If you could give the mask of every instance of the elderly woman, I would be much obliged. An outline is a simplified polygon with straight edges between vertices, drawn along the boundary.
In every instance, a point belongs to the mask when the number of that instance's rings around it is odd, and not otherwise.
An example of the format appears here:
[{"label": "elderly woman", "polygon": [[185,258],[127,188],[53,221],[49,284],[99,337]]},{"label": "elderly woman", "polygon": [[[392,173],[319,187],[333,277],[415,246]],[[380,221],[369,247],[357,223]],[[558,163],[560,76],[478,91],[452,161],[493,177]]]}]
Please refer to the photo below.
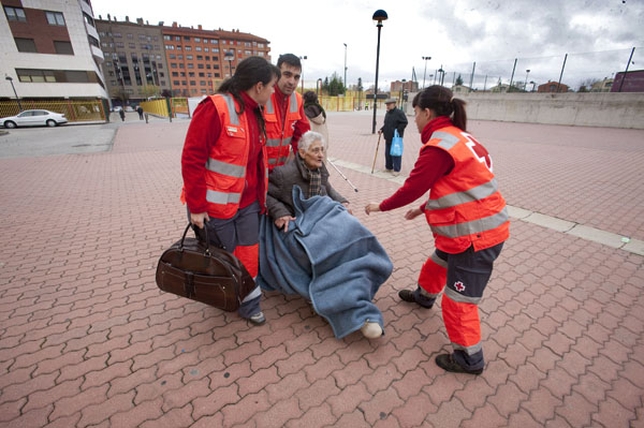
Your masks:
[{"label": "elderly woman", "polygon": [[262,221],[260,232],[260,271],[257,282],[265,290],[282,292],[286,294],[298,294],[310,301],[315,311],[329,322],[336,337],[340,338],[359,330],[367,339],[375,339],[383,335],[383,322],[382,313],[372,301],[381,284],[385,282],[392,272],[393,266],[385,251],[377,240],[347,209],[349,202],[330,185],[328,171],[324,163],[324,137],[316,132],[310,131],[305,133],[299,143],[297,155],[293,161],[274,169],[270,175],[267,202],[268,215]]}]

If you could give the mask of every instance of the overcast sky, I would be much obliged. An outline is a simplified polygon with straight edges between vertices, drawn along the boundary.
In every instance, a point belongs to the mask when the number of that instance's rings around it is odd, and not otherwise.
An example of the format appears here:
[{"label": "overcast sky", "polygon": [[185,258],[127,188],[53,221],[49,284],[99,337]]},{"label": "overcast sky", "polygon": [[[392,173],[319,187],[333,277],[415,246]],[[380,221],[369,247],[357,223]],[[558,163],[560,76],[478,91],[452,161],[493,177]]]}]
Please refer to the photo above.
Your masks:
[{"label": "overcast sky", "polygon": [[[308,57],[303,63],[303,75],[306,87],[314,87],[316,79],[330,77],[335,73],[344,79],[345,51],[348,87],[361,78],[366,89],[374,84],[378,31],[372,16],[377,9],[384,9],[390,18],[382,23],[378,88],[388,91],[390,82],[403,79],[410,80],[414,69],[420,85],[434,83],[436,72],[442,66],[445,71],[444,84],[449,87],[459,74],[468,86],[474,69],[474,87],[491,87],[499,82],[509,83],[514,68],[513,82],[541,84],[549,80],[558,81],[563,70],[562,82],[574,88],[591,80],[602,79],[626,68],[633,46],[635,51],[629,70],[644,69],[644,0],[459,0],[453,1],[417,0],[376,1],[368,0],[216,0],[182,0],[178,2],[139,0],[92,0],[94,15],[106,19],[107,13],[121,21],[128,15],[131,21],[141,18],[155,25],[162,20],[167,26],[175,22],[184,27],[201,25],[205,29],[240,30],[269,40],[273,63],[282,52]],[[424,62],[423,56],[433,58]]]}]

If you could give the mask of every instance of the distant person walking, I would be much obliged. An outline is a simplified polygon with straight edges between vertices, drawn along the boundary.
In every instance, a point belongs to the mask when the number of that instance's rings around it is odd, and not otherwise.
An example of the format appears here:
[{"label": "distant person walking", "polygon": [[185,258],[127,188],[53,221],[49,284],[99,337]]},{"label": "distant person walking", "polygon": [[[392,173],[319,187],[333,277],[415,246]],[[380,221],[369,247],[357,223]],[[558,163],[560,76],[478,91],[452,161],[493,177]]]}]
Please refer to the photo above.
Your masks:
[{"label": "distant person walking", "polygon": [[143,120],[144,116],[144,112],[143,108],[139,105],[136,110],[139,116],[139,119],[142,120]]},{"label": "distant person walking", "polygon": [[390,98],[385,101],[386,109],[387,109],[383,125],[378,132],[384,135],[386,145],[385,146],[385,167],[387,172],[391,172],[395,176],[400,175],[402,156],[392,156],[390,153],[395,130],[397,130],[400,137],[402,138],[408,122],[406,115],[401,109],[396,108],[397,100],[394,98]]},{"label": "distant person walking", "polygon": [[410,220],[424,214],[434,236],[435,251],[422,266],[415,291],[401,290],[398,296],[404,301],[414,303],[424,308],[430,308],[443,290],[442,313],[445,326],[454,350],[452,354],[441,354],[436,357],[436,364],[447,371],[474,374],[481,374],[485,365],[483,354],[478,305],[492,273],[493,265],[509,235],[509,219],[505,201],[498,189],[496,179],[492,171],[492,160],[486,149],[471,135],[466,132],[466,114],[463,101],[454,97],[450,90],[442,86],[434,85],[417,94],[413,101],[415,120],[423,144],[414,167],[402,187],[391,196],[380,203],[371,203],[364,208],[366,213],[392,210],[414,202],[429,191],[429,199],[419,207],[409,210],[404,218]]},{"label": "distant person walking", "polygon": [[125,112],[123,107],[120,107],[119,111],[119,115],[122,121],[125,121]]}]

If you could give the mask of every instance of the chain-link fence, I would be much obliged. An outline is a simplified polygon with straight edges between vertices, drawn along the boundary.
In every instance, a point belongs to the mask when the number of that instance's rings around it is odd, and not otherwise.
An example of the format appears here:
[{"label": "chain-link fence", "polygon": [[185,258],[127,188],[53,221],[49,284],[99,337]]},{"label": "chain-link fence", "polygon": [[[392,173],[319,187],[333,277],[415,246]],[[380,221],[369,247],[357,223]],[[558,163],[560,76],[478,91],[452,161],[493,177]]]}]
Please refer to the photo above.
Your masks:
[{"label": "chain-link fence", "polygon": [[421,83],[425,80],[425,86],[440,84],[449,87],[456,85],[459,78],[463,85],[478,91],[489,91],[501,87],[503,93],[510,87],[516,91],[536,91],[540,85],[550,82],[556,82],[567,86],[570,91],[593,91],[593,87],[598,88],[604,80],[611,80],[620,72],[644,69],[644,47],[636,47],[625,49],[580,53],[566,53],[558,56],[540,57],[523,57],[495,60],[476,61],[452,64],[450,63],[434,64],[434,68],[428,69],[418,79]]}]

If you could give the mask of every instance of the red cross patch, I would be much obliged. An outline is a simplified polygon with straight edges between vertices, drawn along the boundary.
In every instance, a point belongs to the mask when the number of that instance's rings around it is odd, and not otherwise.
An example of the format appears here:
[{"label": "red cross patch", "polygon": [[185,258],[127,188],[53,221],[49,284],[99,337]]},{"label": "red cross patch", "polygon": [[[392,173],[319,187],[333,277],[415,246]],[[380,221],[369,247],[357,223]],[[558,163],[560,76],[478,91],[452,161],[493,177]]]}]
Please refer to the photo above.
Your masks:
[{"label": "red cross patch", "polygon": [[460,281],[454,283],[454,287],[457,291],[462,292],[466,289],[465,285]]}]

